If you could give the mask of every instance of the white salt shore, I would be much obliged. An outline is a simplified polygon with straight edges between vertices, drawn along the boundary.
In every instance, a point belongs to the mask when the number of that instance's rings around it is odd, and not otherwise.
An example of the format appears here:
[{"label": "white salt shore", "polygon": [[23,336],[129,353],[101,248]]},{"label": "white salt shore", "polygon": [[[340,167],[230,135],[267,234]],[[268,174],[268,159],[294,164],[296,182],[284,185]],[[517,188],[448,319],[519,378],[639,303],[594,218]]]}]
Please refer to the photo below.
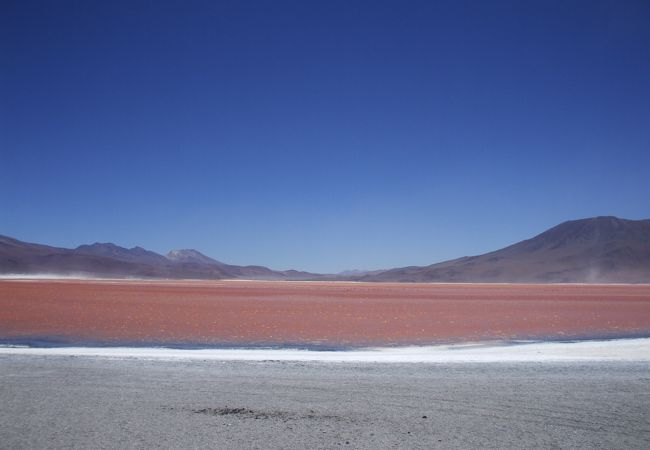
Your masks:
[{"label": "white salt shore", "polygon": [[60,356],[78,356],[103,358],[165,360],[257,361],[299,361],[369,363],[409,363],[530,362],[611,361],[650,362],[650,337],[629,339],[596,340],[569,342],[528,342],[506,343],[484,343],[425,346],[368,348],[348,351],[316,351],[300,349],[190,349],[115,347],[76,347],[38,348],[18,346],[0,346],[0,354],[9,355]]}]

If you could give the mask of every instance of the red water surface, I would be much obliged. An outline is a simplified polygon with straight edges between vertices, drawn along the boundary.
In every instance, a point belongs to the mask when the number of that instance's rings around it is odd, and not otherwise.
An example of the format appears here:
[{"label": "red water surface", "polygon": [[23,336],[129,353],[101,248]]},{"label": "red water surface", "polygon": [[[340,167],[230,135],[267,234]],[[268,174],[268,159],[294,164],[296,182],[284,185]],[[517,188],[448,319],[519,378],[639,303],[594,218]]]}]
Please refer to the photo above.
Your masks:
[{"label": "red water surface", "polygon": [[532,338],[544,339],[650,335],[650,285],[546,285],[446,284],[222,281],[86,281],[2,280],[0,284],[0,338],[7,339],[55,337],[63,340],[115,343],[181,343],[205,345],[252,344],[284,344],[344,346],[414,344]]}]

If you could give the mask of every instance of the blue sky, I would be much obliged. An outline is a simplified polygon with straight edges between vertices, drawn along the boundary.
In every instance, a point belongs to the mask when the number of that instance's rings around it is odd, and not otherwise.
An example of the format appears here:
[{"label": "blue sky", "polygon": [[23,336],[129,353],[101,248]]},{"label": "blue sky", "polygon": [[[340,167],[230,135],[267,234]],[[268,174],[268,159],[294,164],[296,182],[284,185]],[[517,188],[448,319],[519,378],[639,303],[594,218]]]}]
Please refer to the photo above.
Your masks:
[{"label": "blue sky", "polygon": [[97,241],[167,252],[173,248],[194,248],[225,262],[328,272],[419,265],[492,250],[529,237],[565,220],[605,214],[635,219],[650,218],[650,4],[646,1],[446,1],[230,1],[6,1],[0,2],[0,233],[26,240],[71,247]]}]

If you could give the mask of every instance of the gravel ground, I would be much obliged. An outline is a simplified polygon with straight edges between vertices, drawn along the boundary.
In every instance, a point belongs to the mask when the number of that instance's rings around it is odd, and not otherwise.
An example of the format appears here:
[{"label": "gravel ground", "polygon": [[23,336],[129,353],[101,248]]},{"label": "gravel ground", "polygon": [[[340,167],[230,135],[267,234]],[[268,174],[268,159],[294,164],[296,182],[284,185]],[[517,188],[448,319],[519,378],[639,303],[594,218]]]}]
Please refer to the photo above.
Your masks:
[{"label": "gravel ground", "polygon": [[650,448],[650,363],[577,363],[385,364],[268,362],[164,361],[78,357],[0,355],[0,448],[15,449],[68,448],[362,448]]}]

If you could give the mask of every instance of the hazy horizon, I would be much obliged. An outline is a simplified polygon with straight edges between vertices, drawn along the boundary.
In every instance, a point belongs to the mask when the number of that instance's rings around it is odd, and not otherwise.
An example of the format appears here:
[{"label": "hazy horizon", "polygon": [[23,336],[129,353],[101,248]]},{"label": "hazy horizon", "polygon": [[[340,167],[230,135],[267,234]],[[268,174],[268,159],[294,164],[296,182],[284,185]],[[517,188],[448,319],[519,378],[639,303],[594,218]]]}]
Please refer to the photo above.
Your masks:
[{"label": "hazy horizon", "polygon": [[167,1],[57,2],[9,0],[0,6],[0,234],[31,242],[70,248],[95,242],[111,242],[128,248],[139,246],[165,255],[171,249],[192,248],[225,263],[327,273],[422,265],[495,250],[533,236],[567,220],[607,215],[636,220],[650,218],[650,126],[650,3],[642,1],[422,2],[373,1],[293,2]]}]

